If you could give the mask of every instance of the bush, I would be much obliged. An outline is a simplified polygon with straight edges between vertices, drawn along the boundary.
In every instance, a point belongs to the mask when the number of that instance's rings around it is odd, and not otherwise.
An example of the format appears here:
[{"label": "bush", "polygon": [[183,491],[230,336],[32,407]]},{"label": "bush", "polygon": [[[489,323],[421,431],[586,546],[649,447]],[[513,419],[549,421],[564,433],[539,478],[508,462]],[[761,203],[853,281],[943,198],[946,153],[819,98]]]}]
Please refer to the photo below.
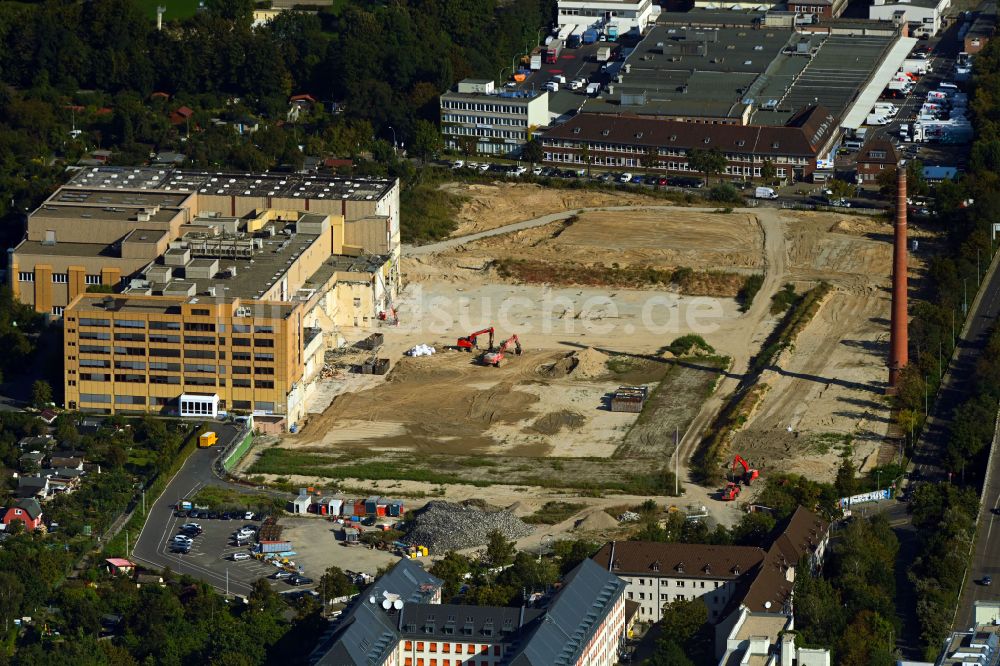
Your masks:
[{"label": "bush", "polygon": [[400,232],[403,242],[432,241],[447,237],[455,228],[455,215],[461,203],[461,198],[443,191],[433,185],[420,183],[403,188],[400,204],[401,226]]},{"label": "bush", "polygon": [[784,312],[796,301],[797,297],[794,285],[790,283],[786,283],[781,290],[772,296],[770,310],[771,314],[780,314]]},{"label": "bush", "polygon": [[711,354],[716,350],[703,339],[700,335],[690,334],[675,339],[666,349],[676,356],[683,356],[687,355],[694,349],[699,349]]},{"label": "bush", "polygon": [[764,278],[763,274],[754,274],[747,277],[737,295],[737,299],[740,303],[740,310],[744,312],[748,311],[752,304],[754,298],[762,286]]},{"label": "bush", "polygon": [[708,193],[708,199],[718,202],[739,204],[743,202],[742,197],[737,189],[733,185],[726,183],[713,186]]}]

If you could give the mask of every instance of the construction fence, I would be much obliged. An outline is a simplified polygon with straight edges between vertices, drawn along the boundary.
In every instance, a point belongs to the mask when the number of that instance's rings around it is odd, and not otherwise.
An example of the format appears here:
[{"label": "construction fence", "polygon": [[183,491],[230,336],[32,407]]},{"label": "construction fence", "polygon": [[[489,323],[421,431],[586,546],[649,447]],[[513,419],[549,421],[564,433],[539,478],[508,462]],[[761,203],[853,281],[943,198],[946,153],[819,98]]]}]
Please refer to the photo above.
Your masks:
[{"label": "construction fence", "polygon": [[252,446],[254,438],[254,434],[252,430],[245,434],[242,440],[237,437],[237,443],[224,455],[222,463],[223,469],[228,473],[239,463]]}]

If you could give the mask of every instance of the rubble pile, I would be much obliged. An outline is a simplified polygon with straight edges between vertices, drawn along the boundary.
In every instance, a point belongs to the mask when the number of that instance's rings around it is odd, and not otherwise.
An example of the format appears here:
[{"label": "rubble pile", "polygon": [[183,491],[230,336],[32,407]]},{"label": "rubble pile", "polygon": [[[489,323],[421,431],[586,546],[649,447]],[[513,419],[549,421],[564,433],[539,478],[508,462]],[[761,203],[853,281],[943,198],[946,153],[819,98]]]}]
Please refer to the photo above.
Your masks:
[{"label": "rubble pile", "polygon": [[533,528],[506,510],[483,506],[472,502],[454,503],[442,501],[432,501],[417,513],[402,541],[409,545],[422,545],[427,547],[432,554],[440,554],[448,551],[484,546],[491,531],[498,530],[506,539],[515,540],[530,534]]}]

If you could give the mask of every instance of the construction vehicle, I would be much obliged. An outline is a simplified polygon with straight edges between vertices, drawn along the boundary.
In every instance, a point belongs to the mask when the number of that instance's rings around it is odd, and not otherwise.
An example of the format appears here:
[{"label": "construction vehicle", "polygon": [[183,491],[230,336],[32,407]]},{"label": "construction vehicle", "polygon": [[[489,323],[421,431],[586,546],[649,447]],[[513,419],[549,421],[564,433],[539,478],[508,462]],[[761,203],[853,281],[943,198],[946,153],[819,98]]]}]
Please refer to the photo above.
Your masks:
[{"label": "construction vehicle", "polygon": [[490,365],[494,367],[500,367],[505,357],[506,352],[513,346],[515,354],[520,355],[523,351],[516,333],[503,342],[496,351],[489,351],[485,353],[480,357],[480,361],[485,365]]},{"label": "construction vehicle", "polygon": [[489,333],[489,341],[488,350],[492,352],[494,343],[494,328],[490,327],[469,334],[468,336],[458,338],[456,346],[459,350],[470,352],[474,349],[478,349],[477,339],[479,335],[485,334]]},{"label": "construction vehicle", "polygon": [[740,493],[740,486],[733,482],[728,482],[725,487],[721,492],[721,497],[723,501],[733,501],[737,499]]},{"label": "construction vehicle", "polygon": [[759,470],[751,467],[748,462],[736,453],[732,466],[734,480],[738,478],[736,474],[737,465],[743,466],[743,476],[739,479],[746,485],[749,486],[759,477]]}]

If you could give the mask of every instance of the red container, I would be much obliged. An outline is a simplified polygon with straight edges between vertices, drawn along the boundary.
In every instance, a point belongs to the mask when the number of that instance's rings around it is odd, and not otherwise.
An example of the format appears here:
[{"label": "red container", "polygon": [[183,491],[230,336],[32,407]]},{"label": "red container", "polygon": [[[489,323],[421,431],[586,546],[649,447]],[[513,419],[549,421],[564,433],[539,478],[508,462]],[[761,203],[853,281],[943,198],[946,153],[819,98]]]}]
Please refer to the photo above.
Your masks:
[{"label": "red container", "polygon": [[383,517],[387,515],[387,505],[377,505],[376,510],[376,515]]}]

